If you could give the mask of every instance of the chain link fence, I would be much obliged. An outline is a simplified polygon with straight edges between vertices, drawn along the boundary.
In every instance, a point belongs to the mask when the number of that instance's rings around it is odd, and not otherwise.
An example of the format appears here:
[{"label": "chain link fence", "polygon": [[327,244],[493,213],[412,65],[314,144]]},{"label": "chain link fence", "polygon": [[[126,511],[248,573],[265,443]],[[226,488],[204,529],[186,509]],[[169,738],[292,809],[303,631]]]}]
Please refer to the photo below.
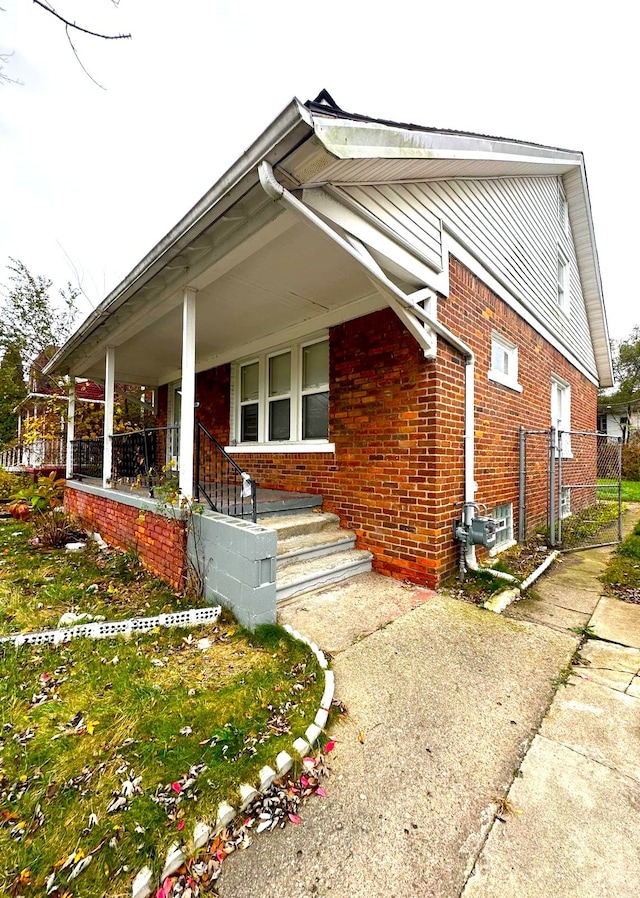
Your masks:
[{"label": "chain link fence", "polygon": [[522,427],[520,434],[520,483],[519,538],[521,542],[536,532],[544,531],[552,545],[567,551],[617,543],[621,538],[621,441],[604,433],[573,431],[527,431]]}]

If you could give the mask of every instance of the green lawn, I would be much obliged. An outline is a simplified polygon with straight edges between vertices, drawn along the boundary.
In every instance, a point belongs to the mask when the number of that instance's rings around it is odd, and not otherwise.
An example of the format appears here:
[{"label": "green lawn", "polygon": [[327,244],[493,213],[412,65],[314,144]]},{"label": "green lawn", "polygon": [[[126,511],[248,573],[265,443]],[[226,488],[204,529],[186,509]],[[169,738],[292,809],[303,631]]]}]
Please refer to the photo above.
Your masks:
[{"label": "green lawn", "polygon": [[621,544],[610,560],[601,579],[606,586],[609,593],[629,602],[640,603],[640,522],[632,532]]},{"label": "green lawn", "polygon": [[[130,895],[132,876],[147,863],[159,874],[169,844],[175,841],[189,843],[196,820],[214,821],[218,802],[235,797],[240,782],[256,782],[261,766],[274,764],[276,754],[302,735],[315,715],[324,686],[323,674],[310,650],[277,627],[266,627],[251,635],[229,617],[196,630],[159,629],[127,639],[79,640],[56,646],[0,646],[0,895],[42,896],[49,882],[52,896],[96,898]],[[22,629],[33,613],[39,623],[72,609],[107,612],[109,618],[142,611],[176,610],[186,604],[120,554],[67,556],[62,549],[46,551],[29,545],[29,526],[0,523],[0,602],[10,600],[3,627]],[[76,879],[71,874],[88,863]],[[23,608],[18,601],[24,587]]]},{"label": "green lawn", "polygon": [[[640,481],[631,481],[623,480],[621,483],[621,498],[623,502],[640,502]],[[613,498],[614,493],[617,499],[617,481],[604,479],[598,479],[598,486],[603,488],[599,492],[599,498]]]},{"label": "green lawn", "polygon": [[0,635],[18,631],[37,630],[55,627],[64,612],[90,613],[116,619],[137,616],[148,616],[203,604],[200,599],[177,594],[162,581],[148,575],[134,556],[117,550],[100,551],[94,542],[88,541],[86,550],[81,553],[68,553],[63,550],[34,547],[28,541],[34,536],[31,523],[18,523],[11,522],[0,523]]}]

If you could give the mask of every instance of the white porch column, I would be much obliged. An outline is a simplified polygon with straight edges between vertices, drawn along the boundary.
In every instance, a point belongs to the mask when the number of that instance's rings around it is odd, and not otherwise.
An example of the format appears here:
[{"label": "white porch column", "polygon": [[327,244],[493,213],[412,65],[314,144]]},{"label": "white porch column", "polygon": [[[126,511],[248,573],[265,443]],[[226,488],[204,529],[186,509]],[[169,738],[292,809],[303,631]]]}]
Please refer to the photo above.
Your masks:
[{"label": "white porch column", "polygon": [[112,450],[113,420],[114,414],[114,391],[115,379],[114,375],[115,361],[115,347],[109,345],[106,349],[105,370],[105,390],[104,423],[103,468],[103,487],[107,488],[111,486]]},{"label": "white porch column", "polygon": [[179,457],[179,489],[182,497],[193,498],[194,467],[195,381],[196,289],[186,288],[184,293],[183,308],[181,406]]},{"label": "white porch column", "polygon": [[72,443],[74,439],[75,425],[76,382],[74,375],[70,379],[68,395],[67,430],[66,453],[66,477],[69,478],[73,475],[73,448]]}]

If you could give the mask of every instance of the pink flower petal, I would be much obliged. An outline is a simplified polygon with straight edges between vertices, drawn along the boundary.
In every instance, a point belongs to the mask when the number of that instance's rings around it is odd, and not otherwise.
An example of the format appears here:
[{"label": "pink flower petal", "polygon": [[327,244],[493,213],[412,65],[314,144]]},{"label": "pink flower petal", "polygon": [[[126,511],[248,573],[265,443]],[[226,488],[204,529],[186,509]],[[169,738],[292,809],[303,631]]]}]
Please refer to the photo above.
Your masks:
[{"label": "pink flower petal", "polygon": [[288,816],[290,821],[294,824],[301,824],[302,822],[301,818],[295,814],[289,812]]},{"label": "pink flower petal", "polygon": [[300,781],[302,785],[302,786],[306,788],[308,785],[308,778],[305,776],[301,776]]},{"label": "pink flower petal", "polygon": [[179,794],[182,790],[182,787],[180,783],[176,781],[171,784],[171,787],[173,791]]},{"label": "pink flower petal", "polygon": [[322,797],[326,797],[326,791],[321,787],[317,787],[316,792],[316,794]]},{"label": "pink flower petal", "polygon": [[184,828],[185,824],[185,822],[184,820],[180,820],[177,825],[177,829],[180,831]]},{"label": "pink flower petal", "polygon": [[329,753],[330,752],[334,749],[335,745],[335,740],[330,740],[326,743],[325,748],[325,753]]},{"label": "pink flower petal", "polygon": [[315,766],[316,762],[314,758],[308,756],[303,758],[303,763],[308,766],[313,767]]},{"label": "pink flower petal", "polygon": [[221,849],[217,849],[216,852],[216,857],[219,863],[222,863],[225,859],[227,855]]}]

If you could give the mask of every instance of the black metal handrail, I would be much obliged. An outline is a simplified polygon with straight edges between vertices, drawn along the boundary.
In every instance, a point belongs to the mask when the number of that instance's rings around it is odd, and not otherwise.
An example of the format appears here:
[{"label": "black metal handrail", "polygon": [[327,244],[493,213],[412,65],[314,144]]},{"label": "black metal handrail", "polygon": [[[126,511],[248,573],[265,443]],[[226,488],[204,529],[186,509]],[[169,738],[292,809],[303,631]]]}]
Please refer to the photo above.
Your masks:
[{"label": "black metal handrail", "polygon": [[103,467],[104,443],[103,437],[80,439],[71,441],[72,449],[72,471],[74,476],[102,477]]},{"label": "black metal handrail", "polygon": [[122,433],[115,433],[111,436],[112,442],[112,482],[120,480],[144,481],[152,498],[154,497],[154,487],[166,481],[168,470],[167,466],[161,462],[160,457],[166,454],[159,438],[162,433],[170,434],[179,432],[178,426],[143,428]]},{"label": "black metal handrail", "polygon": [[249,517],[255,524],[257,517],[256,483],[250,477],[224,449],[202,422],[196,419],[195,462],[194,494],[197,499],[203,497],[211,510],[237,517]]}]

